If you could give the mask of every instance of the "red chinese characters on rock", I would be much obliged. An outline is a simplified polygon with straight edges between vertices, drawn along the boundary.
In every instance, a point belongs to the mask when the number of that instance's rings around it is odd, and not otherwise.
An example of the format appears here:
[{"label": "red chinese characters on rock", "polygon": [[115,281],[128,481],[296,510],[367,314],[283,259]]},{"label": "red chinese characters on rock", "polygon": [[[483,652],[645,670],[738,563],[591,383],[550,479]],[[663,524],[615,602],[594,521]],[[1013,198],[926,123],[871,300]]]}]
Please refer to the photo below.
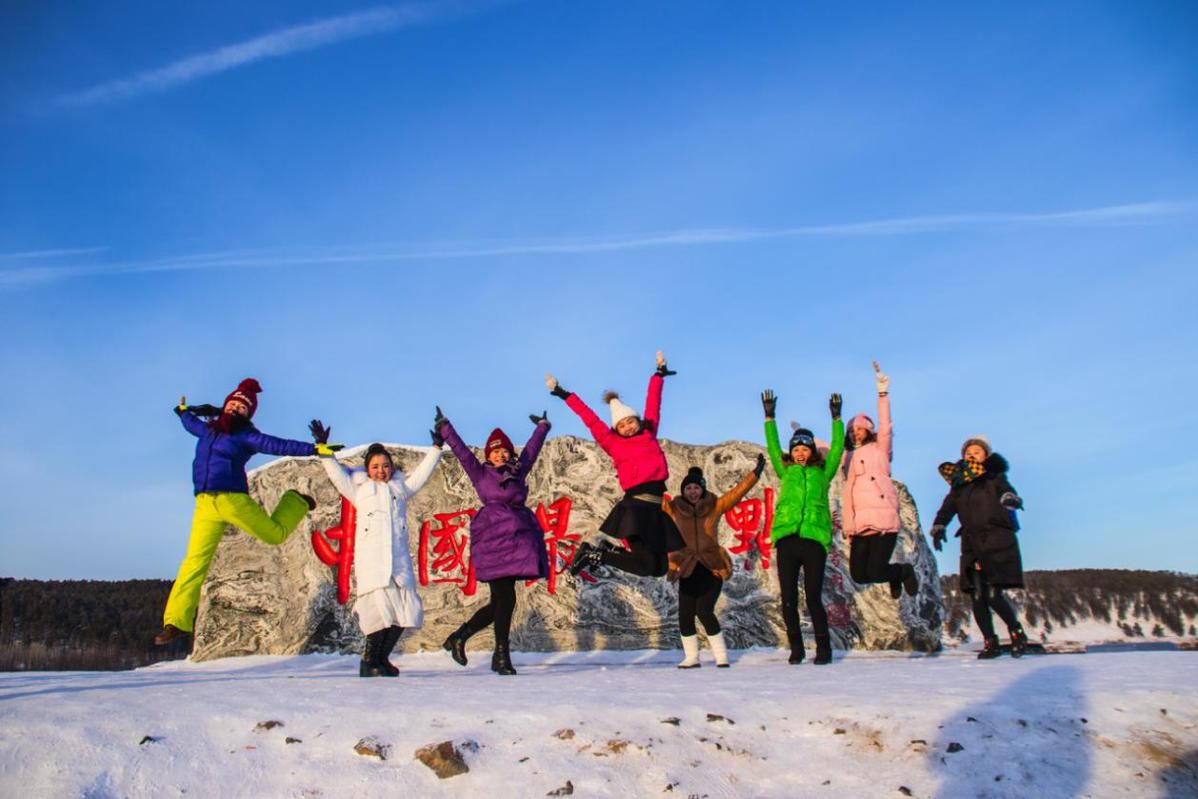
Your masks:
[{"label": "red chinese characters on rock", "polygon": [[[335,574],[338,603],[344,605],[348,601],[350,593],[350,576],[353,563],[356,519],[356,510],[350,501],[342,496],[340,522],[338,526],[330,528],[326,531],[312,530],[311,541],[315,554],[322,563],[333,567]],[[334,541],[338,546],[333,546]]]},{"label": "red chinese characters on rock", "polygon": [[732,555],[745,555],[744,569],[749,571],[752,567],[751,553],[755,550],[759,553],[762,568],[768,571],[771,557],[770,534],[774,512],[774,489],[767,487],[763,493],[763,498],[743,500],[725,513],[725,520],[734,533],[734,544],[728,548]]},{"label": "red chinese characters on rock", "polygon": [[[577,544],[582,537],[578,534],[569,532],[568,527],[573,503],[571,497],[560,497],[549,504],[539,503],[535,511],[536,516],[546,536],[545,540],[549,566],[549,574],[547,580],[547,590],[552,595],[556,595],[557,579],[558,575],[564,572],[572,562]],[[594,582],[590,575],[580,574],[583,579]],[[526,586],[532,586],[536,580],[526,581]]]},{"label": "red chinese characters on rock", "polygon": [[472,508],[445,513],[434,513],[434,519],[438,525],[434,528],[429,520],[425,520],[420,527],[418,554],[419,583],[426,588],[431,582],[456,584],[465,596],[473,596],[477,589],[477,580],[469,555],[469,536],[465,526],[478,511]]}]

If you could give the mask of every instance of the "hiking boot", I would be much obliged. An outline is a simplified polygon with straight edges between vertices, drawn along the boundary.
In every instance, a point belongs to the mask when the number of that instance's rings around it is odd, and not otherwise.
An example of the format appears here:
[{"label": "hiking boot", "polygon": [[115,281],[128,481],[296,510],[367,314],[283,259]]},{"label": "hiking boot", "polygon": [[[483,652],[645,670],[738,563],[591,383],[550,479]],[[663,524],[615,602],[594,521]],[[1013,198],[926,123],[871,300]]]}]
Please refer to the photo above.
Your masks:
[{"label": "hiking boot", "polygon": [[394,677],[399,676],[400,670],[390,662],[389,657],[404,631],[402,627],[394,625],[383,631],[379,655],[375,663],[383,670],[383,676]]},{"label": "hiking boot", "polygon": [[903,588],[903,584],[901,579],[891,579],[889,582],[889,588],[892,599],[898,600],[901,596]]},{"label": "hiking boot", "polygon": [[1002,652],[997,635],[984,638],[984,644],[983,648],[978,655],[978,659],[993,659],[999,657]]},{"label": "hiking boot", "polygon": [[159,646],[163,646],[179,638],[189,635],[189,633],[178,628],[172,624],[166,624],[160,633],[154,636],[153,641],[154,645]]}]

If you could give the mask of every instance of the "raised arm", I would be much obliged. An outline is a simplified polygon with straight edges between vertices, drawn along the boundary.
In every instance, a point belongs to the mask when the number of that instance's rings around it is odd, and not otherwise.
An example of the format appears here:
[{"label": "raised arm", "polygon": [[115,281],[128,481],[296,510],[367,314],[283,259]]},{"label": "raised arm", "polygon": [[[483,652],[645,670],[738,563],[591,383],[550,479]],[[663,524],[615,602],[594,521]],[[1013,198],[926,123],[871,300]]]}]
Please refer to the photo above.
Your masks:
[{"label": "raised arm", "polygon": [[571,393],[565,400],[568,407],[580,418],[590,431],[596,442],[606,451],[614,435],[611,431],[610,427],[603,422],[576,393]]},{"label": "raised arm", "polygon": [[440,424],[438,431],[462,466],[471,482],[477,486],[485,471],[481,463],[467,445],[462,440],[450,421],[446,420]]},{"label": "raised arm", "polygon": [[196,437],[202,437],[206,431],[207,427],[206,423],[190,411],[185,409],[180,409],[181,406],[175,409],[184,428],[191,434]]},{"label": "raised arm", "polygon": [[845,444],[845,426],[843,420],[837,416],[832,422],[832,439],[823,468],[826,479],[831,480],[840,466]]},{"label": "raised arm", "polygon": [[353,471],[339,462],[333,457],[321,458],[321,464],[330,480],[341,495],[352,502],[354,495]]},{"label": "raised arm", "polygon": [[406,496],[409,497],[419,492],[424,486],[433,474],[442,454],[442,450],[437,447],[429,447],[426,455],[411,475],[407,475],[404,485]]},{"label": "raised arm", "polygon": [[649,381],[644,412],[642,419],[655,436],[659,430],[663,386],[664,378],[659,371],[653,374]]},{"label": "raised arm", "polygon": [[893,460],[893,432],[889,394],[889,377],[881,371],[879,366],[875,360],[873,364],[876,375],[876,385],[878,393],[878,420],[877,441],[880,449],[886,452],[889,460]]},{"label": "raised arm", "polygon": [[274,437],[254,429],[244,433],[244,439],[255,452],[279,456],[311,456],[317,454],[315,445],[311,443]]},{"label": "raised arm", "polygon": [[783,460],[783,455],[779,441],[776,422],[774,418],[767,418],[765,422],[765,434],[769,459],[774,470],[779,479],[783,478],[785,470],[785,464]]},{"label": "raised arm", "polygon": [[519,465],[521,474],[527,475],[538,458],[551,426],[546,417],[539,417],[533,432],[528,440],[519,457]]},{"label": "raised arm", "polygon": [[715,507],[715,513],[720,516],[733,507],[751,490],[758,480],[757,470],[751,470],[736,486],[718,498]]}]

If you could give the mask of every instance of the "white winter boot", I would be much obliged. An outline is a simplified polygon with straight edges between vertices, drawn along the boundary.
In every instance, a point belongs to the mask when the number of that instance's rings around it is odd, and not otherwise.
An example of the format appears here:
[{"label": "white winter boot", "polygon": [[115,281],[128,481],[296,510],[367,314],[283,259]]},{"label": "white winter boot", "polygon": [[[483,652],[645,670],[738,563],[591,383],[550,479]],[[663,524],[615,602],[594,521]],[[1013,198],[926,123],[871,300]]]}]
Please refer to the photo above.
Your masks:
[{"label": "white winter boot", "polygon": [[699,660],[699,643],[697,634],[688,636],[684,635],[680,637],[685,655],[684,660],[678,664],[678,668],[685,669],[699,668],[701,664]]},{"label": "white winter boot", "polygon": [[718,668],[729,668],[729,664],[726,646],[721,632],[714,635],[708,635],[707,639],[713,655],[716,664]]}]

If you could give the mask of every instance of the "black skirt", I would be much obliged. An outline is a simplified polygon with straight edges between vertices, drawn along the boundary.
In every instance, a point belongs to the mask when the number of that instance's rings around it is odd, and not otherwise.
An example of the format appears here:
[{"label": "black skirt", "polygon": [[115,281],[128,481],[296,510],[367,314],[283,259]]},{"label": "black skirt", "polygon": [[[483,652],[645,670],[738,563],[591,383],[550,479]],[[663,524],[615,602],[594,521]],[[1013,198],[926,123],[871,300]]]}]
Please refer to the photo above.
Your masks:
[{"label": "black skirt", "polygon": [[665,482],[659,481],[635,486],[627,490],[624,497],[614,506],[600,526],[600,531],[614,538],[627,540],[631,546],[636,542],[663,558],[666,553],[684,548],[685,544],[674,522],[662,508],[662,497],[665,492]]}]

